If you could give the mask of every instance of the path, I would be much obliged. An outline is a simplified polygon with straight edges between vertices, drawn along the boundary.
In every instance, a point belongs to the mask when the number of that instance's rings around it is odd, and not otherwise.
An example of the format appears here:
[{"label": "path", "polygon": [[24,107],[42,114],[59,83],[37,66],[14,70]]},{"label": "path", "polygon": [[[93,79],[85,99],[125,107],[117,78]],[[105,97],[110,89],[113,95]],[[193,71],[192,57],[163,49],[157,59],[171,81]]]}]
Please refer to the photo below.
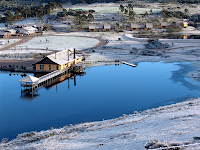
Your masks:
[{"label": "path", "polygon": [[[6,50],[19,44],[24,43],[28,41],[37,35],[39,33],[35,33],[33,34],[29,35],[31,36],[22,36],[17,39],[21,39],[18,41],[13,43],[6,46],[2,48],[0,48],[0,50]],[[10,39],[9,37],[8,39]]]}]

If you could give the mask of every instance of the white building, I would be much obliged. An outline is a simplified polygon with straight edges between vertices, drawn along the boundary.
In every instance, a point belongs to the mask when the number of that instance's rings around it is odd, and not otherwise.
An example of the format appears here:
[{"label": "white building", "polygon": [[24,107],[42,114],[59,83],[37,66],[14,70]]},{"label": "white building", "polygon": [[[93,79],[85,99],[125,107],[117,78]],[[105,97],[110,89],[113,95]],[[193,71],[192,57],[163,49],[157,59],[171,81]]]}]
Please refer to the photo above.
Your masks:
[{"label": "white building", "polygon": [[20,29],[20,33],[27,34],[31,34],[37,32],[37,29],[33,27],[24,27]]},{"label": "white building", "polygon": [[5,30],[5,32],[8,32],[12,35],[16,34],[16,31],[18,30],[11,29],[7,29],[9,30]]}]

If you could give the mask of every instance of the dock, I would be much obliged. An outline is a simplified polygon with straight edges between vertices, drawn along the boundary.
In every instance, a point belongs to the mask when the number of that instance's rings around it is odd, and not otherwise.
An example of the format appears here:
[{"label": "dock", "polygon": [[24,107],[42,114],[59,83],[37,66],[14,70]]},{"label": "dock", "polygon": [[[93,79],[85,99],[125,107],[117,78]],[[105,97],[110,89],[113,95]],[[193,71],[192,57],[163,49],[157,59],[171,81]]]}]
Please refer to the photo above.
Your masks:
[{"label": "dock", "polygon": [[64,75],[65,75],[65,78],[70,78],[72,73],[70,73],[71,71],[76,72],[81,70],[79,68],[78,70],[70,66],[67,67],[60,71],[56,70],[40,77],[39,78],[35,77],[29,75],[24,78],[18,81],[21,82],[21,95],[24,94],[28,94],[33,96],[36,92],[38,96],[38,89],[46,85],[48,86],[55,82],[58,82],[58,79]]},{"label": "dock", "polygon": [[138,66],[137,65],[129,63],[122,61],[121,62],[121,63],[134,67]]}]

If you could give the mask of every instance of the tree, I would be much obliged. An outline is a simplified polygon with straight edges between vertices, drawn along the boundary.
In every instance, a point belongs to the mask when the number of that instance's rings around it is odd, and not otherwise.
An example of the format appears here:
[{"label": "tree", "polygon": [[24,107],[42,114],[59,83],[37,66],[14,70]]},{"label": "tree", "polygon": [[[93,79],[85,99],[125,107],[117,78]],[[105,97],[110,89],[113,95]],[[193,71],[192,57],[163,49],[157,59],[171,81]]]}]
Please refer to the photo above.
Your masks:
[{"label": "tree", "polygon": [[129,11],[129,16],[134,17],[136,14],[134,11]]},{"label": "tree", "polygon": [[84,13],[82,16],[81,14],[81,20],[84,21],[88,18],[87,17]]},{"label": "tree", "polygon": [[129,11],[129,19],[132,20],[134,19],[136,13],[133,11]]},{"label": "tree", "polygon": [[122,5],[120,5],[119,9],[120,9],[122,13],[124,10],[124,6]]},{"label": "tree", "polygon": [[146,11],[144,14],[144,16],[148,16],[148,12]]},{"label": "tree", "polygon": [[88,15],[89,21],[90,21],[94,20],[94,16],[90,13]]},{"label": "tree", "polygon": [[44,32],[45,31],[50,29],[50,25],[48,24],[44,24],[43,27]]},{"label": "tree", "polygon": [[188,9],[185,9],[184,12],[187,13],[189,12]]},{"label": "tree", "polygon": [[4,25],[8,26],[9,23],[11,25],[14,20],[14,16],[9,9],[5,14],[4,12],[5,18],[4,22],[7,23]]},{"label": "tree", "polygon": [[32,8],[34,5],[34,4],[31,0],[31,4],[30,4]]},{"label": "tree", "polygon": [[58,4],[57,2],[57,7],[61,9],[63,8],[62,4],[59,2]]},{"label": "tree", "polygon": [[27,7],[24,11],[24,12],[26,16],[26,20],[27,18],[27,17],[30,13],[30,9],[28,8]]},{"label": "tree", "polygon": [[126,8],[124,12],[126,15],[128,12],[128,10]]},{"label": "tree", "polygon": [[19,11],[17,10],[15,10],[15,16],[18,16],[19,15]]},{"label": "tree", "polygon": [[150,9],[151,14],[152,13],[152,9]]},{"label": "tree", "polygon": [[132,4],[128,4],[129,11],[132,10],[133,10],[133,8]]},{"label": "tree", "polygon": [[119,23],[116,23],[117,30],[118,29],[119,29],[120,26]]}]

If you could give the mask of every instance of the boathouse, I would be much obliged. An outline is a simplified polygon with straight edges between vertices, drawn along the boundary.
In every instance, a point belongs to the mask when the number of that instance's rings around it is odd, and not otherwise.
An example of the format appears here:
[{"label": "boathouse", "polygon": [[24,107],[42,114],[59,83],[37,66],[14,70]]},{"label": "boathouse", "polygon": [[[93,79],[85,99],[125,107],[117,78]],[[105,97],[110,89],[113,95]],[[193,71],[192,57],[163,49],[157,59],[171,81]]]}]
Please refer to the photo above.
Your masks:
[{"label": "boathouse", "polygon": [[47,56],[38,62],[37,62],[34,64],[33,65],[36,71],[45,72],[51,72],[56,70],[60,71],[68,67],[81,61],[82,61],[82,56],[75,55],[75,49],[73,50],[66,50],[58,52],[55,53]]},{"label": "boathouse", "polygon": [[29,75],[25,77],[18,81],[19,82],[21,82],[21,95],[24,91],[26,94],[30,94],[31,93],[33,97],[34,92],[36,91],[38,95],[38,84],[39,78],[32,76]]}]

